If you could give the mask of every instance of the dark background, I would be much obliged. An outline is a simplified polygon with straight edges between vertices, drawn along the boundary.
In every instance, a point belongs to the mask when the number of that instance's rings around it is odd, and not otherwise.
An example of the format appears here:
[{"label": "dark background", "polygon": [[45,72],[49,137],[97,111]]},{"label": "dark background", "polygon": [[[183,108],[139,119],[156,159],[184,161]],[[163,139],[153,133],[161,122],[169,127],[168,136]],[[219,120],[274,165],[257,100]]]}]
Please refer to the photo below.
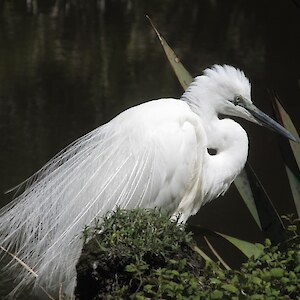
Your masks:
[{"label": "dark background", "polygon": [[[252,84],[252,101],[268,114],[273,115],[269,90],[276,92],[299,130],[300,76],[300,2],[289,0],[270,1],[212,0],[151,1],[143,0],[100,0],[12,1],[0,1],[0,134],[1,138],[0,161],[0,191],[1,207],[12,198],[12,194],[4,194],[5,191],[21,182],[37,170],[56,153],[77,138],[106,122],[125,109],[148,100],[165,97],[180,97],[182,90],[166,59],[163,51],[145,16],[149,14],[158,28],[193,76],[199,75],[204,68],[216,63],[233,65],[244,70]],[[279,137],[267,130],[243,121],[243,125],[249,134],[250,144],[249,160],[281,215],[295,210],[278,144]],[[261,235],[235,188],[231,187],[230,191],[223,197],[204,207],[193,220],[203,226],[248,240],[258,240]]]}]

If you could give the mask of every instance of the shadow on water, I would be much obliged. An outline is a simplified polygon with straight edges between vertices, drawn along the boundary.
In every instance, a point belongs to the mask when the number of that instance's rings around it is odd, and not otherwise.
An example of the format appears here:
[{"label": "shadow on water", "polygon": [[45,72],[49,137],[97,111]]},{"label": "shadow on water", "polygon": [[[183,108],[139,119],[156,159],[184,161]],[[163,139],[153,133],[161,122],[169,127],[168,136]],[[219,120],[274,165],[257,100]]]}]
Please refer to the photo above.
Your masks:
[{"label": "shadow on water", "polygon": [[[251,80],[253,88],[253,101],[267,113],[272,114],[267,88],[277,91],[299,129],[299,83],[300,47],[299,42],[300,20],[300,8],[292,1],[242,1],[238,0],[222,1],[218,0],[204,1],[176,1],[92,0],[88,1],[48,0],[7,1],[1,0],[0,5],[0,124],[1,146],[0,192],[3,205],[11,199],[11,194],[4,195],[5,191],[27,178],[61,149],[77,138],[109,120],[120,112],[129,107],[151,99],[166,97],[180,97],[182,91],[166,60],[156,37],[145,18],[145,13],[150,15],[183,62],[193,75],[200,74],[203,68],[215,63],[228,63],[243,69]],[[243,122],[250,136],[250,161],[281,214],[294,210],[275,135],[265,130]],[[261,237],[246,208],[233,188],[221,199],[204,207],[192,221],[209,228],[250,240],[255,240]]]}]

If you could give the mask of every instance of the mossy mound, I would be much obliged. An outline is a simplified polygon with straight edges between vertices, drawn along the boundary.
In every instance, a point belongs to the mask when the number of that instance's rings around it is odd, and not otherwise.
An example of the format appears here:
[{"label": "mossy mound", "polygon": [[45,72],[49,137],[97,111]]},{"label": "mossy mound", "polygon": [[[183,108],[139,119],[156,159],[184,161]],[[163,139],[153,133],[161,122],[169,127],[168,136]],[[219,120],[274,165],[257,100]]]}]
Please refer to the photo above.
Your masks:
[{"label": "mossy mound", "polygon": [[199,290],[200,286],[198,279],[203,263],[199,255],[191,249],[192,239],[191,234],[186,233],[183,226],[171,221],[167,215],[157,210],[136,209],[128,211],[118,209],[117,211],[107,216],[102,223],[98,222],[93,228],[87,228],[84,233],[86,239],[80,259],[77,265],[77,286],[75,292],[76,298],[81,300],[92,299],[143,299],[144,297],[152,299],[193,299]]},{"label": "mossy mound", "polygon": [[114,299],[180,299],[211,300],[215,299],[248,300],[300,300],[300,242],[298,229],[299,219],[294,220],[287,228],[286,232],[287,240],[279,245],[275,246],[268,240],[261,247],[260,255],[256,258],[252,257],[243,264],[239,270],[223,270],[218,263],[203,263],[202,259],[192,249],[194,243],[191,234],[186,232],[183,226],[169,220],[168,216],[154,210],[137,209],[129,211],[119,210],[107,216],[102,223],[98,222],[95,227],[86,229],[84,235],[86,240],[77,268],[77,285],[75,293],[77,300]]}]

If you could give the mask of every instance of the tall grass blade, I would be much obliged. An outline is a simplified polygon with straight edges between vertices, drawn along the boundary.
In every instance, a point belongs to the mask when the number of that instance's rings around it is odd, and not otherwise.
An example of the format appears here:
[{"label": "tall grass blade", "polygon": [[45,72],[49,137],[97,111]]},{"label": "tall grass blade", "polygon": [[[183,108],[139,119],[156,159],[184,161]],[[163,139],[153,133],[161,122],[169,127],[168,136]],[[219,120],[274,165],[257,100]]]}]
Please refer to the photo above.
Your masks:
[{"label": "tall grass blade", "polygon": [[251,214],[261,231],[262,227],[261,223],[253,195],[249,181],[245,169],[235,178],[234,183],[236,187],[244,201]]},{"label": "tall grass blade", "polygon": [[[2,250],[14,259],[23,267],[36,278],[38,277],[38,274],[29,266],[23,261],[14,254],[12,253],[2,246],[0,246],[1,251]],[[39,286],[41,289],[46,295],[50,300],[55,300],[47,291],[45,288],[40,285]]]},{"label": "tall grass blade", "polygon": [[199,254],[205,261],[212,263],[214,261],[207,255],[206,254],[206,253],[197,246],[195,245],[192,246],[192,250],[193,250]]},{"label": "tall grass blade", "polygon": [[241,240],[237,238],[220,233],[216,232],[217,234],[221,236],[236,247],[237,248],[248,258],[252,257],[256,258],[263,252],[262,247],[263,246],[259,244],[255,244],[247,241]]},{"label": "tall grass blade", "polygon": [[210,249],[220,262],[224,267],[227,270],[231,270],[231,268],[229,266],[222,258],[218,253],[216,250],[209,241],[205,235],[204,234],[204,238],[206,242]]},{"label": "tall grass blade", "polygon": [[271,241],[275,243],[279,243],[286,240],[286,236],[285,229],[284,225],[277,211],[267,193],[257,177],[255,173],[249,164],[246,164],[245,169],[248,177],[255,201],[262,228],[262,229],[265,234]]},{"label": "tall grass blade", "polygon": [[[294,201],[298,216],[300,217],[300,172],[299,174],[300,166],[300,143],[296,143],[289,140],[290,145],[293,155],[290,154],[290,149],[287,149],[285,144],[283,143],[280,144],[285,164],[287,174]],[[278,119],[299,141],[299,135],[290,117],[281,104],[277,95],[274,96],[273,106]]]},{"label": "tall grass blade", "polygon": [[300,217],[300,183],[298,179],[286,164],[286,170],[290,185],[294,201],[298,216]]},{"label": "tall grass blade", "polygon": [[15,255],[7,250],[7,249],[2,246],[0,246],[1,251],[2,250],[14,259],[23,267],[36,278],[38,277],[38,274],[30,267],[23,261]]},{"label": "tall grass blade", "polygon": [[193,78],[190,74],[185,68],[182,64],[179,59],[163,37],[161,35],[154,25],[152,21],[149,16],[146,16],[148,19],[152,27],[160,41],[161,44],[170,63],[178,79],[184,90],[186,90],[186,89],[193,80]]},{"label": "tall grass blade", "polygon": [[[281,104],[278,97],[276,95],[275,97],[275,103],[274,107],[276,112],[279,119],[286,129],[288,129],[300,142],[300,138],[298,133],[290,117]],[[299,169],[300,169],[300,143],[296,143],[292,141],[289,141],[292,150]]]}]

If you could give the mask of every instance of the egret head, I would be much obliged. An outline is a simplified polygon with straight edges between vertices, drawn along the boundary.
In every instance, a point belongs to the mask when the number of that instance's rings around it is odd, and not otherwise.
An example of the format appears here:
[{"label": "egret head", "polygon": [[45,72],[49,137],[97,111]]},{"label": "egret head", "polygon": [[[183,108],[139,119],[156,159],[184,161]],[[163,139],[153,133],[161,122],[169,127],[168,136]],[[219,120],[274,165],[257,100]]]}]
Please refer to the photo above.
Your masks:
[{"label": "egret head", "polygon": [[228,65],[214,65],[214,66],[205,70],[203,75],[196,78],[203,89],[205,94],[201,96],[207,101],[209,101],[211,106],[217,114],[240,117],[260,125],[267,127],[272,130],[277,132],[285,137],[294,141],[298,141],[291,133],[278,123],[257,108],[251,101],[251,86],[249,81],[243,72],[240,70]]}]

